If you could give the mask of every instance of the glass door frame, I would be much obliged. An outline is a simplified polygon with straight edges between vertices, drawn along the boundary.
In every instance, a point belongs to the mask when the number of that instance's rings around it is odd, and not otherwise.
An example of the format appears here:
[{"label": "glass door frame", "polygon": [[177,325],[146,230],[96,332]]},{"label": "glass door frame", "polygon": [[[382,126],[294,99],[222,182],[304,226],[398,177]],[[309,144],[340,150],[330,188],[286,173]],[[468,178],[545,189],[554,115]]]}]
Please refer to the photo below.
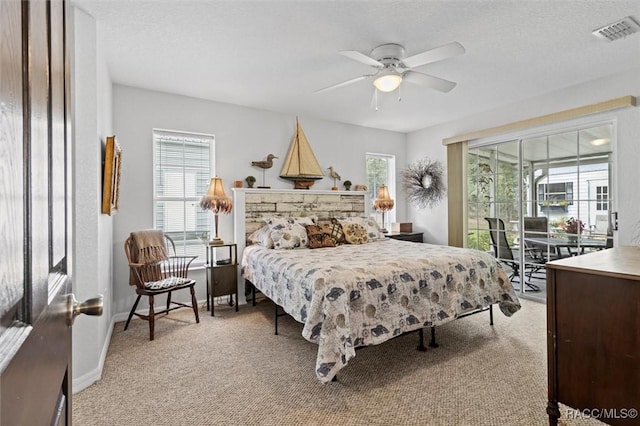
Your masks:
[{"label": "glass door frame", "polygon": [[[466,195],[464,204],[465,218],[463,222],[463,229],[464,235],[469,235],[469,178],[467,174],[469,166],[469,155],[472,150],[492,147],[496,148],[502,144],[515,142],[517,146],[517,158],[518,180],[517,196],[518,202],[518,241],[524,241],[524,232],[525,202],[531,205],[530,209],[538,215],[537,180],[532,180],[526,200],[524,196],[524,151],[526,141],[537,138],[546,138],[546,163],[549,164],[550,157],[549,148],[549,137],[576,132],[576,151],[575,156],[576,178],[579,179],[581,157],[580,150],[580,132],[603,126],[610,126],[610,148],[607,161],[608,165],[609,199],[609,216],[615,211],[615,206],[617,202],[614,171],[615,165],[616,135],[616,122],[615,118],[601,120],[578,120],[571,123],[563,123],[512,135],[503,135],[499,138],[488,138],[469,141],[466,145],[463,157],[465,162],[464,166],[463,191]],[[519,282],[524,283],[526,278],[525,257],[525,251],[520,248],[517,252],[517,258],[519,265]],[[577,187],[572,196],[578,206],[578,212],[582,203],[592,201],[588,194],[586,199],[582,199]],[[544,300],[540,297],[535,297],[535,293],[527,290],[525,285],[519,285],[518,294]],[[464,239],[464,246],[468,247],[468,238]],[[480,227],[476,225],[476,231],[480,231]],[[493,203],[497,204],[494,198]],[[532,161],[532,165],[537,163]]]}]

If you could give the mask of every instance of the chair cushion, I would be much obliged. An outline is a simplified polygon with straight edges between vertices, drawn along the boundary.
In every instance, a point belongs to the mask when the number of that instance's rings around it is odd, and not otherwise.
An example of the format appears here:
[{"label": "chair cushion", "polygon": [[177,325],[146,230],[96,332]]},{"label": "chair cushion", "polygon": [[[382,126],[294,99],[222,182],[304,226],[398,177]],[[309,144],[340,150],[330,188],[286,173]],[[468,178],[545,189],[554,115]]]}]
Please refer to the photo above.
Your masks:
[{"label": "chair cushion", "polygon": [[165,289],[182,285],[191,281],[190,279],[171,276],[164,279],[157,281],[149,282],[145,283],[145,288],[149,290],[158,290]]}]

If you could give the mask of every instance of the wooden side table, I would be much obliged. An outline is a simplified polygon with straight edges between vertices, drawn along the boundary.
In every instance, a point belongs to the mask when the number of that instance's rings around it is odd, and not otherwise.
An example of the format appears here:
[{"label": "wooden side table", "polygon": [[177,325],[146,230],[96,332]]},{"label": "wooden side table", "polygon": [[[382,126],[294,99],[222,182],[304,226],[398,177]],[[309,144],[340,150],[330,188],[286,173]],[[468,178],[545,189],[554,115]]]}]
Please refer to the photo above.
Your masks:
[{"label": "wooden side table", "polygon": [[415,242],[419,243],[423,243],[423,232],[410,232],[412,233],[404,232],[400,232],[398,233],[389,233],[385,234],[385,237],[394,239],[399,240]]},{"label": "wooden side table", "polygon": [[211,311],[211,316],[214,316],[214,298],[227,295],[231,296],[230,305],[234,305],[233,296],[235,293],[235,310],[238,311],[237,272],[238,261],[237,254],[237,244],[233,243],[227,243],[219,245],[209,244],[207,251],[207,261],[206,265],[207,271],[206,275],[207,283],[207,309]]}]

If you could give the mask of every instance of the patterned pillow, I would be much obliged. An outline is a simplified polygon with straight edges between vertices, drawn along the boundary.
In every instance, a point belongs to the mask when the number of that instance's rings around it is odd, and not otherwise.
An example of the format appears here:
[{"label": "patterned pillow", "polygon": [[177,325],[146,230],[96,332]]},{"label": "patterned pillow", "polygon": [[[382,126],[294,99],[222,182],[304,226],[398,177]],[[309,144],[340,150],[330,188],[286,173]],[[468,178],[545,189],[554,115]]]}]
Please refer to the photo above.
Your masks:
[{"label": "patterned pillow", "polygon": [[346,243],[343,229],[341,224],[335,219],[332,219],[330,224],[324,224],[322,227],[322,232],[329,235],[333,239],[336,246]]},{"label": "patterned pillow", "polygon": [[359,217],[343,217],[338,219],[344,228],[345,224],[351,223],[355,223],[360,225],[364,227],[368,236],[368,241],[372,241],[384,238],[384,236],[380,237],[380,230],[378,225],[375,220],[371,218]]},{"label": "patterned pillow", "polygon": [[308,237],[308,245],[310,249],[320,248],[325,247],[335,247],[336,245],[335,240],[327,233],[323,232],[323,228],[317,225],[307,225],[305,226]]},{"label": "patterned pillow", "polygon": [[[306,234],[306,230],[301,226],[297,225],[294,229],[272,230],[271,235],[274,245],[273,249],[291,249],[308,246],[308,238]],[[298,232],[302,229],[302,233]]]},{"label": "patterned pillow", "polygon": [[289,249],[308,246],[308,239],[306,230],[304,226],[313,224],[313,218],[309,217],[271,217],[264,220],[271,230],[271,238],[273,241],[273,248],[278,249]]},{"label": "patterned pillow", "polygon": [[263,246],[267,248],[273,248],[274,246],[273,241],[271,237],[271,228],[265,224],[264,226],[257,230],[252,233],[246,240],[251,244],[258,244]]},{"label": "patterned pillow", "polygon": [[366,229],[361,225],[357,223],[346,223],[343,227],[346,242],[350,244],[363,244],[368,242],[369,238]]}]

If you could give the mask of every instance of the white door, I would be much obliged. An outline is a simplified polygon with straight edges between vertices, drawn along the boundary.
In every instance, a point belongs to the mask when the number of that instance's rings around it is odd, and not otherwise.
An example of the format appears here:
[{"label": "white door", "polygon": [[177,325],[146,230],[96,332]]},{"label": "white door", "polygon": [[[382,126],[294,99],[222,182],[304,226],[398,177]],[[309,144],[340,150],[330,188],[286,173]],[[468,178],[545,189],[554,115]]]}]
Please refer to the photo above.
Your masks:
[{"label": "white door", "polygon": [[589,211],[588,228],[592,233],[597,234],[606,235],[608,224],[608,217],[610,205],[609,184],[607,179],[589,180],[588,182],[589,190]]}]

